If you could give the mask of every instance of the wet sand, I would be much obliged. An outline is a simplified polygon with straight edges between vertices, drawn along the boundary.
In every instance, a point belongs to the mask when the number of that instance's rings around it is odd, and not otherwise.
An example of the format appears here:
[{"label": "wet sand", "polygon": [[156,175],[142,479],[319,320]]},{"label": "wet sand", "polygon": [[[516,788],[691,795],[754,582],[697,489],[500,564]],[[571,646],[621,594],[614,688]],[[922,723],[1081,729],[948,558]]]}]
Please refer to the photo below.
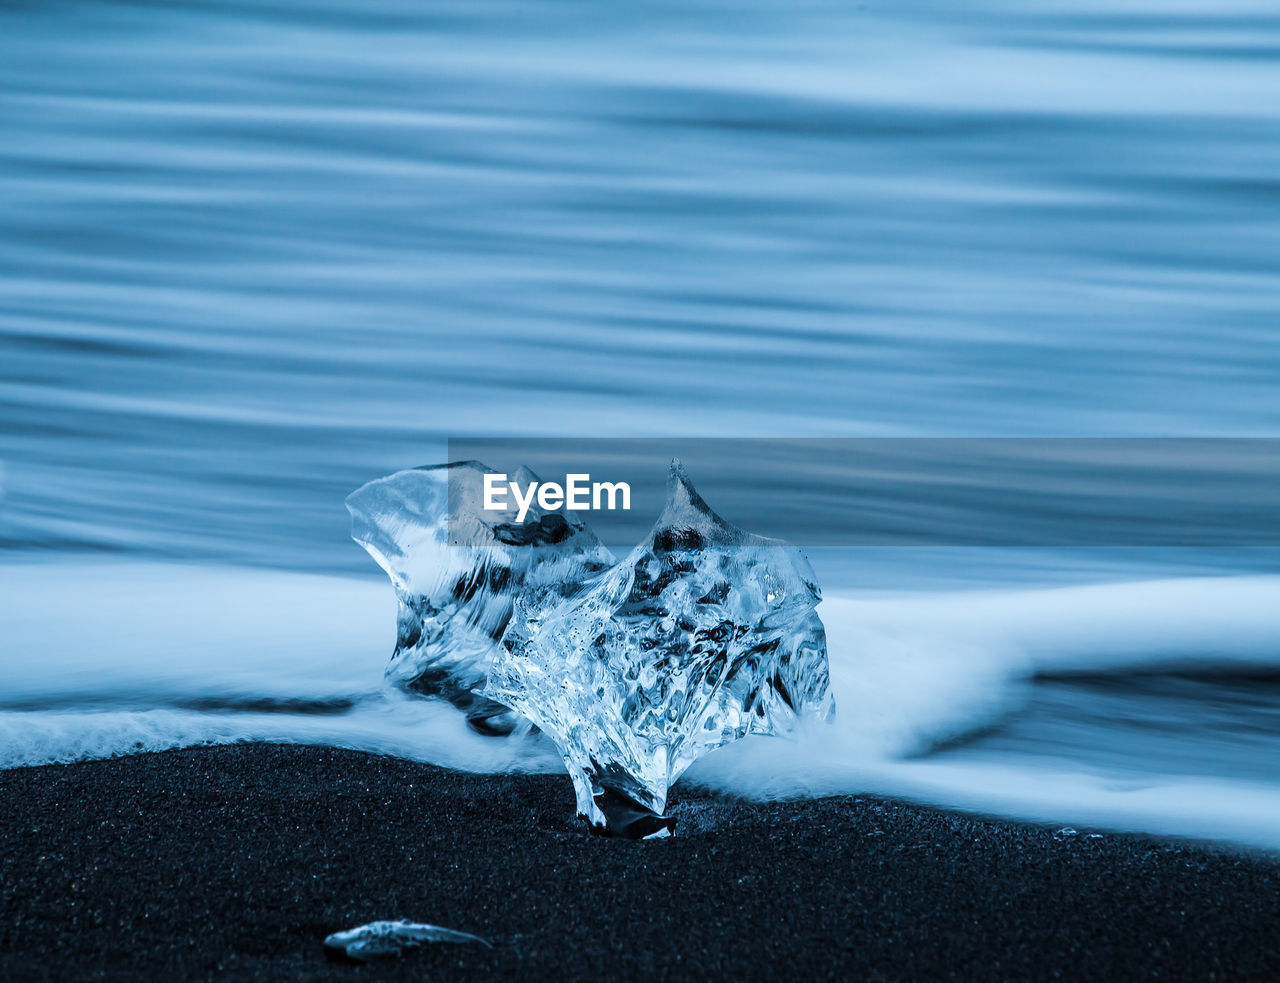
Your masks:
[{"label": "wet sand", "polygon": [[[1098,838],[865,797],[753,804],[686,791],[674,806],[681,823],[670,840],[637,842],[589,837],[575,821],[570,783],[562,776],[475,776],[368,754],[321,748],[245,744],[0,772],[0,980],[534,980],[659,978],[929,980],[1272,980],[1280,978],[1280,859],[1224,848],[1108,834]],[[327,934],[368,921],[403,917],[483,935],[495,947],[441,944],[388,963],[348,966],[325,961],[321,942]]]}]

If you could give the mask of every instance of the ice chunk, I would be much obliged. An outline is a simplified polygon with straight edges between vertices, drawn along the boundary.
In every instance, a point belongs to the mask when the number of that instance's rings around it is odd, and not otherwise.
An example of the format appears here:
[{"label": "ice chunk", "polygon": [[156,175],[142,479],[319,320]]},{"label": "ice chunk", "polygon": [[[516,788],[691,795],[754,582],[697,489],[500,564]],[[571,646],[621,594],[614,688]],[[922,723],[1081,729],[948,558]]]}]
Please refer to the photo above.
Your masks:
[{"label": "ice chunk", "polygon": [[401,955],[407,950],[432,942],[476,942],[492,949],[488,940],[467,933],[428,924],[399,920],[395,921],[377,921],[345,931],[331,934],[324,941],[325,954],[333,959],[361,962]]},{"label": "ice chunk", "polygon": [[799,549],[741,531],[716,515],[695,491],[679,462],[673,462],[666,506],[649,535],[628,557],[577,594],[560,598],[520,597],[490,673],[486,695],[528,717],[557,743],[574,782],[579,812],[594,826],[625,835],[646,836],[661,830],[669,787],[701,754],[751,733],[785,733],[803,716],[827,717],[832,713],[824,628],[814,609],[821,597],[814,574]]},{"label": "ice chunk", "polygon": [[[531,604],[542,605],[580,588],[583,582],[607,568],[614,559],[575,512],[541,510],[535,503],[520,523],[514,506],[503,512],[483,511],[483,476],[492,470],[473,461],[403,471],[369,483],[347,497],[353,536],[389,574],[399,601],[397,643],[385,676],[391,684],[407,692],[445,698],[465,711],[473,728],[488,733],[509,733],[518,723],[508,709],[479,695],[508,623],[515,597],[527,593]],[[514,477],[523,487],[538,478],[523,468]]]}]

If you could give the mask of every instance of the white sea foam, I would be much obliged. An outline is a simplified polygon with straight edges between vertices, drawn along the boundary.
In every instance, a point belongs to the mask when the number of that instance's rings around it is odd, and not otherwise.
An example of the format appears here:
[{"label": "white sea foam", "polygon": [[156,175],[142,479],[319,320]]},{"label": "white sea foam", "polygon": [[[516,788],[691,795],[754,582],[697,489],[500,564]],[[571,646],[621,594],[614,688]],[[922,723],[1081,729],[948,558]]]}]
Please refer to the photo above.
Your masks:
[{"label": "white sea foam", "polygon": [[[790,741],[752,739],[719,751],[698,764],[689,777],[704,784],[751,796],[788,797],[870,791],[944,805],[1049,822],[1228,840],[1280,849],[1280,783],[1220,779],[1197,774],[1108,772],[1086,756],[1046,761],[912,757],[933,742],[989,723],[1021,700],[1020,681],[1037,672],[1196,669],[1236,670],[1280,667],[1280,577],[1249,577],[1164,581],[1019,592],[1014,591],[871,600],[836,598],[824,603],[838,713],[834,723]],[[1193,733],[1200,722],[1189,718],[1181,722]]]},{"label": "white sea foam", "polygon": [[[1201,669],[1280,668],[1280,577],[1222,577],[1038,590],[828,598],[820,609],[828,630],[837,721],[791,740],[752,739],[713,753],[689,773],[696,782],[756,797],[875,792],[1053,822],[1229,839],[1280,848],[1280,784],[1153,770],[1148,774],[1109,773],[1088,759],[1030,763],[1017,757],[914,756],[934,742],[996,720],[1024,697],[1021,682],[1036,672],[1133,670],[1194,665]],[[258,571],[108,562],[0,566],[3,689],[0,695],[0,767],[56,762],[199,744],[251,740],[306,742],[372,750],[474,771],[557,770],[560,764],[545,742],[512,743],[478,737],[445,705],[390,695],[379,684],[393,636],[394,602],[383,582]]]}]

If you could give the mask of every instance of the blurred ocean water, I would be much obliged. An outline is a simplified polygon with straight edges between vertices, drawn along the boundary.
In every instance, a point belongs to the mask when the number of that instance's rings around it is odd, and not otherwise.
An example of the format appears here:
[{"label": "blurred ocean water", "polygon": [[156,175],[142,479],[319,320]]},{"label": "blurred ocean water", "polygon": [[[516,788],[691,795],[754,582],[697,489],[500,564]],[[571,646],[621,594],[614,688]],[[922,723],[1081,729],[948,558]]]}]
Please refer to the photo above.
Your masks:
[{"label": "blurred ocean water", "polygon": [[446,437],[476,434],[805,436],[862,435],[1275,436],[1280,430],[1280,71],[1280,15],[1270,3],[1004,3],[790,4],[376,3],[63,3],[7,5],[0,14],[0,453],[4,465],[3,540],[10,549],[83,549],[362,572],[368,566],[344,539],[341,498],[372,475],[441,458]]},{"label": "blurred ocean water", "polygon": [[[536,763],[475,747],[440,721],[420,727],[289,711],[291,698],[326,701],[352,689],[345,667],[366,666],[371,701],[393,623],[370,582],[310,592],[305,574],[376,575],[348,537],[343,496],[370,477],[443,458],[450,436],[1280,436],[1280,11],[1266,2],[1160,0],[828,4],[658,3],[176,2],[12,3],[0,8],[0,435],[1,657],[0,762],[48,760],[184,741],[267,735],[381,746],[479,768]],[[838,757],[801,781],[796,758],[715,779],[753,791],[883,787],[1038,816],[1084,819],[1264,841],[1276,799],[1277,718],[1273,553],[866,550],[814,557],[836,603],[828,617],[853,722]],[[916,784],[875,771],[912,753],[931,777]],[[1094,587],[1046,599],[1027,585],[1063,580]],[[940,587],[1004,590],[994,601],[960,602]],[[277,595],[294,632],[270,631],[272,605],[245,606]],[[1165,585],[1135,596],[1103,583],[1156,577]],[[320,645],[332,687],[300,667]],[[881,610],[866,596],[894,585],[909,593]],[[858,702],[866,679],[902,698]],[[985,627],[947,620],[969,602]],[[859,730],[857,713],[899,715]],[[1207,798],[1194,783],[1211,778],[1229,785]],[[1184,683],[1147,682],[1152,671],[1181,673]],[[1046,759],[1076,777],[1048,782]],[[1121,674],[1102,698],[1096,672]],[[83,602],[106,577],[110,600]],[[267,705],[269,723],[243,724]]]}]

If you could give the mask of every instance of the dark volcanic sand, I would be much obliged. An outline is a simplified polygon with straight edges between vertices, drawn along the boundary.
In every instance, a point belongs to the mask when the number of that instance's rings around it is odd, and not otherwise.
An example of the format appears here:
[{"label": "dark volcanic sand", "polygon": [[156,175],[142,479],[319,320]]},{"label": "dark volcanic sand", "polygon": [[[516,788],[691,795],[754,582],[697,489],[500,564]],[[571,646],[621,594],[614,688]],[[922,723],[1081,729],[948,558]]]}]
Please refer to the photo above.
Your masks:
[{"label": "dark volcanic sand", "polygon": [[[1270,858],[1125,836],[1056,838],[1050,829],[951,814],[866,797],[755,805],[685,794],[677,837],[655,843],[586,836],[574,822],[570,784],[565,777],[478,777],[366,754],[327,749],[260,745],[196,749],[90,763],[0,771],[0,980],[517,980],[693,978],[736,979],[987,980],[1280,979],[1280,863]],[[485,935],[495,946],[438,945],[390,963],[355,966],[326,963],[320,946],[325,934],[372,920],[400,916]]]}]

